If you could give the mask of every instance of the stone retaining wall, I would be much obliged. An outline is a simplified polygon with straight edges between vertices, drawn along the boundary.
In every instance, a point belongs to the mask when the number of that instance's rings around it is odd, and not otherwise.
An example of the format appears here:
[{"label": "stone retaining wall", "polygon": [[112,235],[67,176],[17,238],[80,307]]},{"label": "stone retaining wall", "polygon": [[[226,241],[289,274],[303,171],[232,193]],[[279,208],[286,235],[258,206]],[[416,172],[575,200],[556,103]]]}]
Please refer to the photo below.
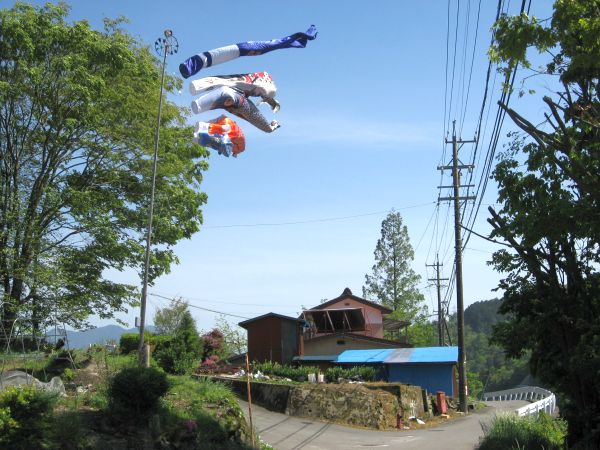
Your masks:
[{"label": "stone retaining wall", "polygon": [[371,390],[359,384],[328,385],[324,384],[307,384],[294,387],[290,392],[286,413],[291,415],[317,419],[376,429],[390,429],[396,427],[396,418],[400,409],[397,397],[390,393],[382,390]]},{"label": "stone retaining wall", "polygon": [[425,407],[424,407],[422,390],[420,386],[409,385],[398,383],[366,383],[362,385],[369,389],[376,390],[382,390],[390,393],[397,397],[400,405],[402,415],[406,418],[411,416],[422,417],[425,415]]},{"label": "stone retaining wall", "polygon": [[[317,384],[283,385],[251,381],[252,402],[272,411],[295,416],[311,418],[357,426],[378,429],[395,429],[398,412],[406,418],[412,415],[422,418],[424,412],[421,387],[392,383],[336,384]],[[243,399],[247,398],[247,380],[222,377],[208,377],[214,380],[227,384]]]}]

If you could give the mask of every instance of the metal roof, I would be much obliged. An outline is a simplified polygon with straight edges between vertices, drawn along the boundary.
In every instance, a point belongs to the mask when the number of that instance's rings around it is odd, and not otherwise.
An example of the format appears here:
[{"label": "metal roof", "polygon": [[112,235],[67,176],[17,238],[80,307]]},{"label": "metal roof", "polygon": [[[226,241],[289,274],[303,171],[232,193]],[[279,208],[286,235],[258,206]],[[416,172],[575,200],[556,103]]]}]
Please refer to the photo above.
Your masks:
[{"label": "metal roof", "polygon": [[321,304],[309,309],[314,310],[326,309],[329,306],[348,298],[349,298],[361,303],[381,310],[382,314],[389,314],[393,312],[393,310],[381,304],[373,302],[363,298],[354,295],[350,289],[346,287],[341,295],[331,300],[325,302]]},{"label": "metal roof", "polygon": [[337,359],[337,363],[379,363],[384,362],[387,357],[395,350],[393,349],[368,349],[364,350],[347,350],[340,354]]},{"label": "metal roof", "polygon": [[458,347],[423,347],[419,348],[381,349],[357,350],[347,350],[340,354],[337,359],[337,363],[373,363],[396,364],[416,364],[439,363],[457,363],[458,359]]},{"label": "metal roof", "polygon": [[387,364],[400,363],[456,363],[458,360],[458,347],[422,347],[418,348],[412,348],[396,349],[388,356],[384,362]]},{"label": "metal roof", "polygon": [[294,318],[271,312],[237,323],[240,327],[247,328],[247,325],[250,323],[272,317],[278,318],[284,320],[303,323],[306,322],[302,319]]}]

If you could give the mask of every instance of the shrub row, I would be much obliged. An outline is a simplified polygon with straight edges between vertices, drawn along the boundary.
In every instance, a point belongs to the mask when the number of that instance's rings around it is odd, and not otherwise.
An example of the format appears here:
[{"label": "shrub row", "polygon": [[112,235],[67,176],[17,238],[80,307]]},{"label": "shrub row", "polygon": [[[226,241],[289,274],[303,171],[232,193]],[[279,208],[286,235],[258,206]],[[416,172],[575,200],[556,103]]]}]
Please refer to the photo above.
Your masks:
[{"label": "shrub row", "polygon": [[376,371],[373,367],[365,366],[357,366],[349,368],[345,368],[340,366],[335,366],[326,370],[325,377],[327,382],[337,382],[339,378],[346,379],[352,379],[357,378],[363,381],[373,381],[376,375]]},{"label": "shrub row", "polygon": [[[295,367],[287,365],[282,365],[276,362],[267,362],[262,363],[254,362],[252,366],[254,372],[259,371],[266,375],[271,375],[288,378],[297,381],[307,381],[309,373],[313,373],[317,374],[321,371],[316,367],[312,366],[301,366]],[[373,367],[363,366],[359,366],[348,368],[338,366],[328,368],[325,374],[326,381],[331,382],[337,382],[339,378],[348,379],[358,378],[364,381],[373,381],[376,376],[376,371]]]},{"label": "shrub row", "polygon": [[311,366],[303,366],[295,367],[287,365],[282,365],[276,362],[270,362],[268,361],[263,363],[253,362],[252,367],[254,372],[259,371],[266,375],[273,375],[291,379],[294,381],[308,381],[308,373],[317,373],[319,372],[318,368]]},{"label": "shrub row", "polygon": [[[120,337],[119,349],[121,354],[127,354],[138,351],[139,345],[139,333],[125,333]],[[144,341],[155,348],[155,350],[161,348],[173,338],[171,336],[163,335],[155,335],[148,333],[144,333]]]}]

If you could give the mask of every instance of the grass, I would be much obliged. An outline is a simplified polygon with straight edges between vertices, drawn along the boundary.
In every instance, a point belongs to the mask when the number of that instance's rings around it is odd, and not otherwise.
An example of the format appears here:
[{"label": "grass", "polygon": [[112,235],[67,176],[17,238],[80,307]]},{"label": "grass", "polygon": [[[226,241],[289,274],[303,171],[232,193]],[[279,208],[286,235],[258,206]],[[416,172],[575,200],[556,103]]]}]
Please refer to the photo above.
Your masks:
[{"label": "grass", "polygon": [[[250,430],[240,407],[232,391],[224,385],[207,380],[198,380],[185,376],[169,376],[170,388],[157,413],[151,417],[147,425],[140,428],[112,421],[107,394],[107,381],[122,368],[137,366],[137,355],[123,355],[108,353],[102,346],[73,352],[74,364],[60,366],[56,364],[57,355],[45,357],[29,355],[4,358],[4,370],[21,369],[35,375],[47,373],[46,379],[59,374],[67,384],[68,396],[59,400],[52,419],[57,426],[48,437],[52,442],[61,442],[65,449],[84,448],[88,449],[125,448],[129,442],[139,440],[157,448],[188,448],[212,450],[250,450],[254,448],[243,443],[249,438]],[[259,449],[272,450],[266,443],[259,443]],[[85,391],[75,392],[75,385],[84,386]]]},{"label": "grass", "polygon": [[520,417],[513,413],[498,414],[488,426],[484,426],[484,436],[477,450],[560,450],[565,448],[565,441],[567,430],[566,422],[561,419],[555,419],[546,414],[542,413],[537,417]]}]

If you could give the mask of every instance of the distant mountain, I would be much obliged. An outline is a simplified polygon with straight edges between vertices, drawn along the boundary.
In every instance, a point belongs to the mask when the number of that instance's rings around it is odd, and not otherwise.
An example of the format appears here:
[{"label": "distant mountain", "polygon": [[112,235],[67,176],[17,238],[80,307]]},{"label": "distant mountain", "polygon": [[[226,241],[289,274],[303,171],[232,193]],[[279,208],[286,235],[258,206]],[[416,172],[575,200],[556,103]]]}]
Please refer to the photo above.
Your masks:
[{"label": "distant mountain", "polygon": [[[105,326],[83,331],[73,331],[67,330],[67,334],[68,344],[70,348],[86,348],[93,344],[100,344],[105,343],[108,341],[118,341],[123,333],[137,333],[139,332],[138,328],[125,329],[116,325],[109,325]],[[155,331],[154,326],[148,326],[147,330],[151,332]]]}]

